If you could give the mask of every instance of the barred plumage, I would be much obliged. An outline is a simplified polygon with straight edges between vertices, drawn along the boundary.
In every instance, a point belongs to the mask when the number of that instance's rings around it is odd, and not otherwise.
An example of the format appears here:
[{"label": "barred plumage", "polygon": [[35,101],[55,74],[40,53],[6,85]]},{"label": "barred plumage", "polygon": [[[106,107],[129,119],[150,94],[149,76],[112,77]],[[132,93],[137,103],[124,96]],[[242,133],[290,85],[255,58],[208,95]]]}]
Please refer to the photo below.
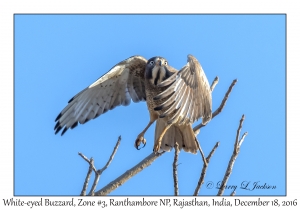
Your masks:
[{"label": "barred plumage", "polygon": [[83,124],[120,105],[128,106],[131,101],[137,102],[146,100],[150,116],[150,121],[144,130],[139,134],[135,143],[137,149],[141,143],[145,143],[144,134],[153,122],[157,120],[155,135],[154,152],[167,151],[174,147],[176,140],[179,144],[179,147],[188,152],[196,153],[197,149],[195,141],[195,136],[192,129],[192,123],[203,117],[203,124],[207,123],[211,118],[212,112],[212,101],[210,88],[207,79],[201,66],[195,57],[188,55],[188,63],[179,71],[168,65],[167,60],[159,56],[151,58],[148,61],[141,56],[133,56],[117,64],[109,71],[88,87],[77,94],[69,101],[67,105],[56,118],[55,134],[62,130],[61,136],[69,129],[75,128],[79,123]]}]

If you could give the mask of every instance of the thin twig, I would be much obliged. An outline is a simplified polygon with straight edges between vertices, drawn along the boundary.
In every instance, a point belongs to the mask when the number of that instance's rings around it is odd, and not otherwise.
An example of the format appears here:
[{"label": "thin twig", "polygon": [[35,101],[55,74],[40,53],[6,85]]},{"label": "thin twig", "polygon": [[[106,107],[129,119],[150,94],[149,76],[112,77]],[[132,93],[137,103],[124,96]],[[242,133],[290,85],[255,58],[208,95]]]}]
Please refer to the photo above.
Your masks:
[{"label": "thin twig", "polygon": [[148,156],[145,158],[135,166],[127,171],[123,174],[95,193],[96,196],[102,195],[106,195],[108,194],[123,184],[132,177],[143,170],[145,168],[149,166],[155,160],[160,156],[166,152],[161,152],[163,153],[156,153],[158,154],[152,153]]},{"label": "thin twig", "polygon": [[88,195],[93,196],[94,196],[94,193],[97,185],[100,178],[101,173],[100,175],[99,171],[99,169],[96,173],[95,171],[95,176],[93,184],[91,189]]},{"label": "thin twig", "polygon": [[108,167],[113,159],[120,144],[121,138],[121,136],[119,136],[118,140],[109,159],[104,167],[96,172],[95,173],[95,178],[91,189],[89,193],[89,195],[90,195],[94,196],[95,190],[96,188],[101,175]]},{"label": "thin twig", "polygon": [[211,85],[210,90],[211,88],[211,92],[212,92],[217,84],[218,84],[219,78],[216,76],[214,80]]},{"label": "thin twig", "polygon": [[204,154],[201,147],[200,146],[199,142],[198,141],[196,137],[195,139],[196,143],[201,155],[204,165],[207,166],[207,162]]},{"label": "thin twig", "polygon": [[248,134],[248,132],[245,132],[242,137],[239,141],[239,146],[240,148],[242,144],[244,140],[244,139]]},{"label": "thin twig", "polygon": [[110,157],[106,164],[99,172],[101,174],[105,171],[110,164],[114,157],[114,155],[115,155],[118,148],[120,144],[121,138],[121,136],[119,136],[118,140]]},{"label": "thin twig", "polygon": [[232,90],[237,81],[237,79],[235,79],[231,84],[222,101],[221,104],[217,110],[212,114],[212,118],[213,118],[220,113],[223,109],[225,105]]},{"label": "thin twig", "polygon": [[[217,110],[213,112],[212,117],[212,119],[220,113],[223,109],[233,88],[237,81],[237,79],[235,79],[231,84],[224,97],[220,105]],[[200,124],[194,127],[193,129],[195,133],[199,133],[200,128],[204,127],[205,125],[204,126],[201,122]]]},{"label": "thin twig", "polygon": [[177,168],[178,157],[179,151],[179,146],[177,142],[175,144],[175,151],[173,165],[173,171],[174,187],[174,195],[177,196],[179,195],[178,184]]},{"label": "thin twig", "polygon": [[197,185],[194,192],[193,196],[197,196],[199,193],[201,187],[204,182],[204,177],[205,177],[208,165],[208,164],[210,161],[210,159],[219,145],[221,143],[219,142],[218,141],[211,151],[206,159],[207,164],[206,166],[204,162],[203,164],[202,171]]},{"label": "thin twig", "polygon": [[86,194],[87,187],[91,176],[91,174],[93,170],[96,171],[94,165],[94,161],[92,157],[90,160],[85,157],[82,153],[79,153],[80,156],[89,163],[89,169],[86,176],[83,186],[82,190],[80,195],[83,196],[87,195]]},{"label": "thin twig", "polygon": [[236,193],[235,189],[230,195],[230,196],[234,196]]},{"label": "thin twig", "polygon": [[242,126],[242,124],[244,120],[244,115],[243,115],[240,121],[240,123],[237,131],[235,143],[234,150],[235,153],[238,153],[239,151],[239,139],[240,133]]},{"label": "thin twig", "polygon": [[214,153],[216,149],[217,149],[220,144],[220,142],[217,142],[213,149],[211,151],[206,159],[207,159],[207,163],[209,163],[210,159]]},{"label": "thin twig", "polygon": [[79,151],[78,155],[82,157],[83,159],[89,163],[89,165],[92,165],[93,172],[94,170],[96,172],[97,171],[96,168],[95,168],[93,163],[91,163],[91,160],[94,160],[92,159],[93,158],[89,159],[81,153]]},{"label": "thin twig", "polygon": [[244,134],[240,141],[239,140],[240,133],[244,119],[245,119],[244,115],[243,115],[240,121],[239,126],[237,130],[236,139],[235,141],[233,153],[230,160],[228,164],[228,166],[223,179],[222,182],[222,183],[217,195],[219,196],[223,195],[225,188],[225,187],[232,172],[233,166],[238,155],[240,150],[240,146],[244,139],[247,134],[247,132]]}]

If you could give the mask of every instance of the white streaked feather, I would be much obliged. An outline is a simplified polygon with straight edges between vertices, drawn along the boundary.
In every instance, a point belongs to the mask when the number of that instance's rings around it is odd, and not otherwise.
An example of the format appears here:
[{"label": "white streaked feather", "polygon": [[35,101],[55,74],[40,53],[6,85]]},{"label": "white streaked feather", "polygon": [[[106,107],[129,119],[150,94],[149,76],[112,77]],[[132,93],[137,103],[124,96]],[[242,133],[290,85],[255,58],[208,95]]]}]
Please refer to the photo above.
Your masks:
[{"label": "white streaked feather", "polygon": [[123,70],[121,66],[118,65],[116,66],[110,71],[104,75],[96,81],[89,86],[89,88],[91,88],[108,80],[109,80],[114,77],[119,76],[122,72]]},{"label": "white streaked feather", "polygon": [[133,77],[130,77],[128,80],[127,86],[131,97],[134,102],[140,101],[139,100],[139,99],[136,92],[133,87],[134,87],[133,84]]},{"label": "white streaked feather", "polygon": [[[208,81],[202,68],[199,62],[193,56],[189,55],[187,64],[181,68],[182,69],[160,84],[161,88],[170,84],[170,86],[157,96],[155,99],[165,99],[162,103],[157,105],[158,108],[164,103],[172,104],[170,103],[174,100],[174,104],[166,110],[162,110],[160,114],[164,117],[167,117],[169,123],[192,123],[202,117],[203,119],[208,120],[211,118],[211,109],[212,103],[210,87]],[[168,118],[168,114],[176,112],[173,116]],[[170,95],[170,93],[175,92],[176,96]],[[175,78],[175,74],[176,74],[176,80]]]},{"label": "white streaked feather", "polygon": [[[137,80],[141,80],[145,79],[134,75],[144,75],[144,72],[147,60],[140,56],[134,56],[117,64],[109,71],[88,87],[77,94],[70,100],[68,105],[64,108],[55,121],[58,121],[55,127],[56,133],[62,128],[65,127],[63,133],[77,122],[81,123],[81,124],[100,115],[109,110],[121,105],[126,105],[130,104],[131,98],[135,103],[146,97],[144,88],[139,85],[136,87],[131,82],[131,86],[128,85],[129,80],[133,80],[134,76],[140,85],[142,83]],[[132,74],[128,73],[132,71]]]}]

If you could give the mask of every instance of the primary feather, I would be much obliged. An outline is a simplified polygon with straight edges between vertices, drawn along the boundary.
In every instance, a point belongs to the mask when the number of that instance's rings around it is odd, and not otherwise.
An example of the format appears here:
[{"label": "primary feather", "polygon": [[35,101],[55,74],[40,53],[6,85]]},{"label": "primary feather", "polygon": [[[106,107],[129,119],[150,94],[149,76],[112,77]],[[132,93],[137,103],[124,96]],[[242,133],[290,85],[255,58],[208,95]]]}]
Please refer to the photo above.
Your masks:
[{"label": "primary feather", "polygon": [[57,123],[55,127],[55,133],[58,133],[63,127],[64,129],[62,135],[70,128],[76,127],[78,123],[83,124],[90,120],[95,118],[108,111],[113,109],[118,106],[123,105],[125,106],[130,104],[131,100],[135,102],[144,101],[146,97],[144,86],[144,73],[147,60],[140,56],[133,56],[115,65],[110,71],[109,71],[88,87],[77,94],[70,100],[68,105],[61,112],[56,119]]}]

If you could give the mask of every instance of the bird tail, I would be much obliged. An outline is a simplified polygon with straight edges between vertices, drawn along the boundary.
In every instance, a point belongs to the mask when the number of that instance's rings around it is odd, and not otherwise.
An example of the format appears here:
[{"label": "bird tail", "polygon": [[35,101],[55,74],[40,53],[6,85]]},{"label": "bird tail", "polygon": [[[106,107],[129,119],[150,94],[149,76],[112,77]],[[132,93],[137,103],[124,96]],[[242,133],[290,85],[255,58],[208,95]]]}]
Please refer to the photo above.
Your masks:
[{"label": "bird tail", "polygon": [[[173,125],[168,129],[163,137],[161,144],[161,146],[159,152],[160,153],[164,151],[171,151],[171,149],[175,146],[175,142],[177,142],[181,151],[182,148],[185,152],[189,152],[195,154],[196,154],[198,149],[196,142],[196,138],[192,128],[190,124],[185,124],[183,125]],[[155,136],[155,140],[159,137],[162,132],[167,125],[167,124],[162,118],[158,118],[156,122]]]}]

